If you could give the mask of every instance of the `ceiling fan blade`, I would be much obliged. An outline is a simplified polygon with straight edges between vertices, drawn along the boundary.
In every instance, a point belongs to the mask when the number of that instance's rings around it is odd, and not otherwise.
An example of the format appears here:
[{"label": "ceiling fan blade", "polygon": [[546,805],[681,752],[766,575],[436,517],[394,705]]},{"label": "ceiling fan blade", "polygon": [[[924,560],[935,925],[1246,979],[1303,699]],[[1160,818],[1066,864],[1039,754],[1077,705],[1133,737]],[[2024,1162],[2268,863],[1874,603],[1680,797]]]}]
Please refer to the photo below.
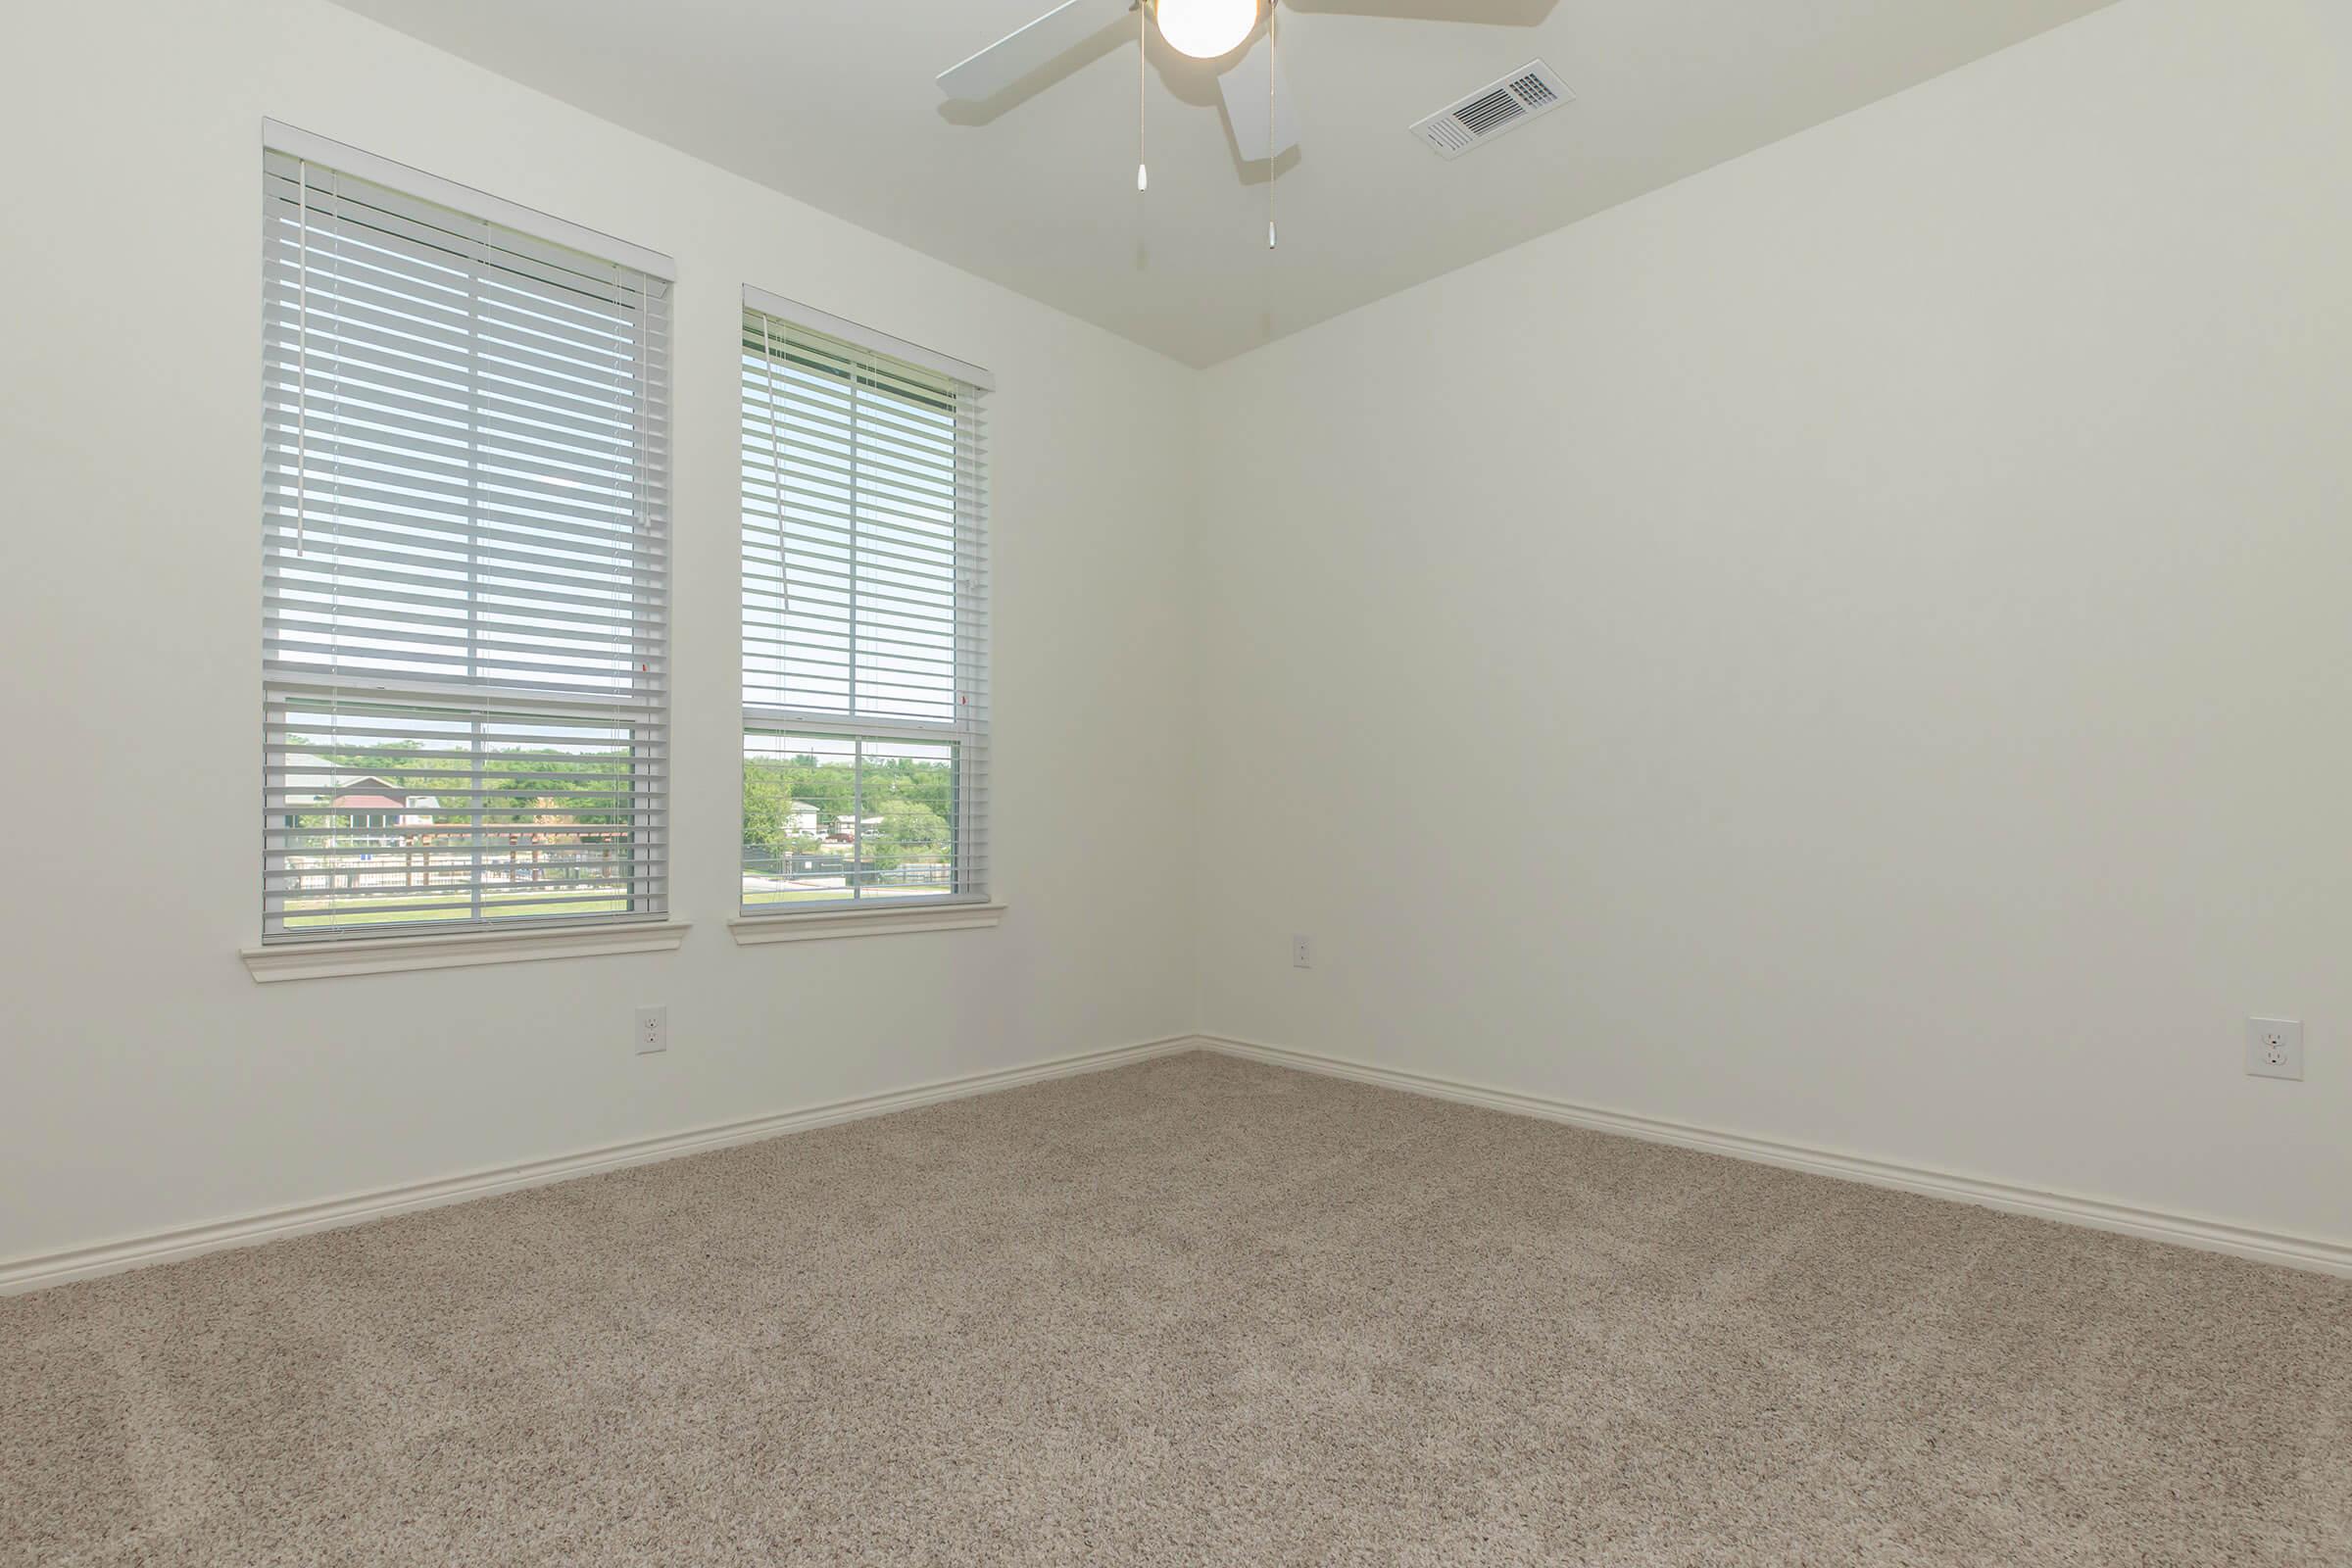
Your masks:
[{"label": "ceiling fan blade", "polygon": [[1545,19],[1558,0],[1282,0],[1287,8],[1303,13],[1321,13],[1506,25],[1533,26]]},{"label": "ceiling fan blade", "polygon": [[1108,25],[1127,17],[1133,8],[1129,0],[1066,0],[1040,18],[941,74],[936,80],[948,99],[978,101],[994,97],[1094,36]]},{"label": "ceiling fan blade", "polygon": [[[1273,158],[1299,144],[1293,98],[1275,64],[1269,42],[1262,35],[1246,55],[1218,77],[1225,115],[1242,161],[1253,163]],[[1272,100],[1269,104],[1269,72],[1274,74]]]}]

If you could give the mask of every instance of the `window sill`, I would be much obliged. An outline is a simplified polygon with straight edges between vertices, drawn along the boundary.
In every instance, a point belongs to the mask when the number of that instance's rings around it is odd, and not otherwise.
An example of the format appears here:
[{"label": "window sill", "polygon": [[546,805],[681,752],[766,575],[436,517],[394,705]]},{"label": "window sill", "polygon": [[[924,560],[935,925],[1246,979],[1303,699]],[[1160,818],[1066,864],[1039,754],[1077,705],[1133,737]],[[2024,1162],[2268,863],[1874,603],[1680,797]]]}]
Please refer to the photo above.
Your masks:
[{"label": "window sill", "polygon": [[942,904],[903,907],[745,916],[729,921],[738,945],[752,945],[996,927],[1007,907],[1002,904]]},{"label": "window sill", "polygon": [[661,921],[637,924],[612,923],[576,928],[538,928],[512,932],[490,931],[381,938],[354,938],[270,945],[242,950],[241,956],[255,982],[264,983],[340,976],[677,950],[690,926],[684,922]]}]

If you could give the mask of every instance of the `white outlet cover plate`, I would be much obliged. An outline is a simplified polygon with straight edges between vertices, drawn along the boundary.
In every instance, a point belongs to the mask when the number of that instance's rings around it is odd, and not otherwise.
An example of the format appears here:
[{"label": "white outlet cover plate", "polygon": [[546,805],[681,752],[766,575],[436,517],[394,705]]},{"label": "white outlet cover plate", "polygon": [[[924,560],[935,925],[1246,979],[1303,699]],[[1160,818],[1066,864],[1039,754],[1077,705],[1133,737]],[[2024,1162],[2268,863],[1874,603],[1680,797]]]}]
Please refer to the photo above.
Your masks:
[{"label": "white outlet cover plate", "polygon": [[2246,1030],[2246,1072],[2250,1075],[2300,1081],[2304,1076],[2304,1044],[2303,1025],[2300,1020],[2248,1018]]}]

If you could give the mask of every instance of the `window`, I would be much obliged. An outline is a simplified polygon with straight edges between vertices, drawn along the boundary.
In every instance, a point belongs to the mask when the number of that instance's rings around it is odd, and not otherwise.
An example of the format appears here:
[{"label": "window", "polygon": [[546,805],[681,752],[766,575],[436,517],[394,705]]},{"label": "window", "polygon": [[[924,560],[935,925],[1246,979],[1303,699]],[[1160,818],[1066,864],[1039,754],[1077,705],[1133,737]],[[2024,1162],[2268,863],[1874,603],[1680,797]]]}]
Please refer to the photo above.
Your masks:
[{"label": "window", "polygon": [[274,124],[265,156],[264,942],[649,919],[665,907],[667,641],[667,264],[662,259]]},{"label": "window", "polygon": [[985,599],[982,371],[748,290],[743,324],[743,761],[742,909],[750,916],[987,897]]}]

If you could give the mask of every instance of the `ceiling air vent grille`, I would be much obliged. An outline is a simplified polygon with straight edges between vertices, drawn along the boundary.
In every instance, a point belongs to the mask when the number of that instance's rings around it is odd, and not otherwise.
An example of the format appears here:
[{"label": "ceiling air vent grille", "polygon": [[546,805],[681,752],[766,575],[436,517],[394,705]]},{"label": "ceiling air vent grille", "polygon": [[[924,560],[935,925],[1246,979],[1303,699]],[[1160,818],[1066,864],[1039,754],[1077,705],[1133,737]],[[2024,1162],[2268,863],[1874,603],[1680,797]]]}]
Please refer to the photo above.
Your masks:
[{"label": "ceiling air vent grille", "polygon": [[1481,97],[1454,113],[1454,118],[1475,137],[1486,135],[1510,121],[1524,117],[1529,111],[1510,91],[1498,89]]},{"label": "ceiling air vent grille", "polygon": [[1443,158],[1452,159],[1482,141],[1491,139],[1573,99],[1573,95],[1556,73],[1540,60],[1414,124],[1412,131]]},{"label": "ceiling air vent grille", "polygon": [[1508,85],[1508,91],[1524,101],[1530,109],[1536,109],[1556,101],[1559,96],[1538,72],[1531,71],[1511,80]]}]

